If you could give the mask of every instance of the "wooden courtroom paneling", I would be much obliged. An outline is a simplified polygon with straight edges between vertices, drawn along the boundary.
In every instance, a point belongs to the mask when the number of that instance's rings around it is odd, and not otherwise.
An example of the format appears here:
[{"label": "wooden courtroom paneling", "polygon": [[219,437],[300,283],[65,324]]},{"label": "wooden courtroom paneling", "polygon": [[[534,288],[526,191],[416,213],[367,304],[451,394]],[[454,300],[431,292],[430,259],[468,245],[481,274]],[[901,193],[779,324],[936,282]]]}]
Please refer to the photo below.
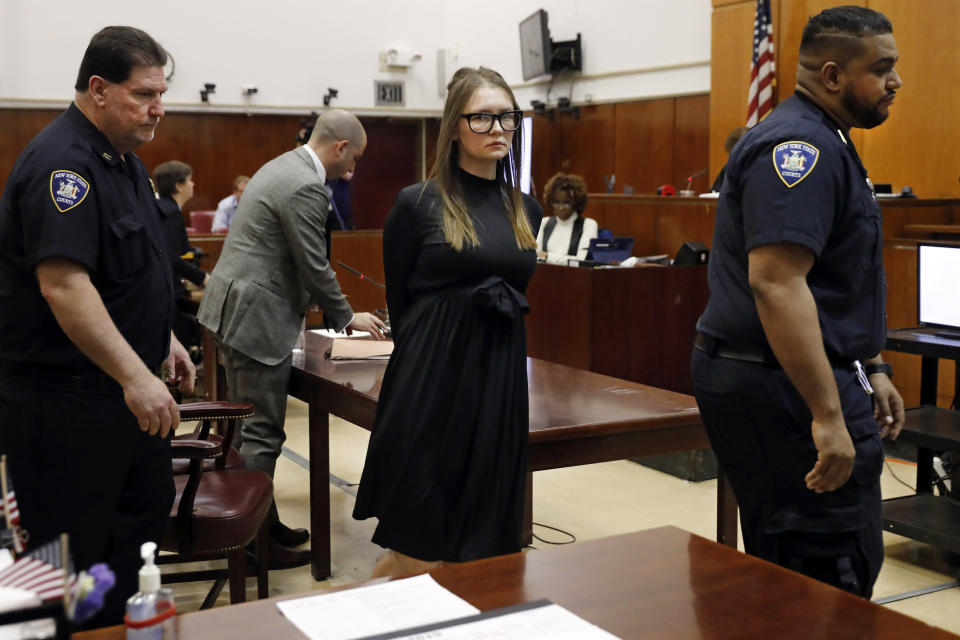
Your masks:
[{"label": "wooden courtroom paneling", "polygon": [[564,268],[551,265],[537,265],[526,294],[531,313],[525,318],[527,329],[527,353],[536,357],[542,357],[535,354],[549,354],[549,360],[580,369],[591,370],[591,343],[594,337],[591,312],[592,278],[590,270],[568,268],[561,272],[565,277],[559,277],[555,270]]},{"label": "wooden courtroom paneling", "polygon": [[536,196],[541,202],[544,188],[549,178],[558,172],[572,173],[582,176],[587,183],[589,192],[601,192],[605,190],[603,176],[616,172],[613,153],[616,115],[614,105],[588,105],[580,108],[580,115],[576,119],[573,114],[554,111],[552,115],[534,114],[532,174]]},{"label": "wooden courtroom paneling", "polygon": [[[617,182],[617,192],[622,192],[624,186],[631,185],[636,193],[654,193],[658,186],[666,183],[675,184],[678,176],[673,175],[675,100],[651,100],[641,102],[621,103],[616,106],[616,122],[614,138],[614,166]],[[602,187],[594,190],[602,192]]]},{"label": "wooden courtroom paneling", "polygon": [[673,179],[677,182],[672,182],[678,190],[687,186],[685,178],[703,170],[703,175],[694,178],[691,184],[696,193],[708,192],[715,176],[709,174],[709,94],[677,98],[674,102]]},{"label": "wooden courtroom paneling", "polygon": [[891,116],[885,124],[866,133],[861,153],[874,182],[892,183],[896,189],[909,184],[919,196],[927,198],[956,197],[960,194],[960,164],[956,160],[960,142],[960,128],[956,123],[957,105],[960,101],[960,66],[957,59],[960,52],[960,3],[955,0],[869,0],[868,6],[885,14],[892,22],[900,58],[896,67],[904,83],[891,109]]},{"label": "wooden courtroom paneling", "polygon": [[661,203],[656,209],[656,232],[652,254],[668,254],[672,259],[682,244],[688,241],[701,242],[709,248],[712,244],[716,205],[715,201],[696,200],[686,204],[675,202]]},{"label": "wooden courtroom paneling", "polygon": [[[616,177],[615,193],[623,193],[625,186],[630,185],[636,193],[653,193],[660,184],[669,183],[679,187],[684,178],[708,165],[709,95],[692,96],[581,107],[579,120],[568,113],[554,112],[553,116],[539,114],[534,117],[533,150],[533,176],[538,198],[542,201],[543,186],[558,170],[583,176],[591,193],[603,193],[607,190],[603,178],[612,174]],[[713,178],[705,175],[694,179],[694,189],[705,192]],[[588,215],[596,217],[599,207],[591,207]]]},{"label": "wooden courtroom paneling", "polygon": [[695,323],[707,302],[706,267],[665,267],[650,265],[629,269],[601,269],[591,270],[540,264],[537,268],[526,295],[532,309],[527,319],[528,355],[616,377],[684,393],[692,393],[689,362],[695,331]]},{"label": "wooden courtroom paneling", "polygon": [[960,200],[931,200],[896,199],[883,201],[884,227],[884,238],[904,238],[918,235],[909,228],[914,225],[951,225],[960,223]]},{"label": "wooden courtroom paneling", "polygon": [[186,215],[192,210],[213,210],[220,199],[230,194],[235,176],[241,174],[252,176],[261,165],[294,146],[294,138],[299,128],[299,118],[294,116],[248,116],[239,114],[167,113],[161,120],[153,140],[135,151],[151,173],[161,163],[170,160],[180,160],[192,166],[195,185],[195,196],[183,208]]},{"label": "wooden courtroom paneling", "polygon": [[[352,273],[337,262],[341,262],[381,284],[385,284],[382,254],[382,230],[359,230],[358,231],[334,232],[331,237],[331,252],[330,261],[342,291],[346,296],[354,312],[373,312],[377,309],[386,309],[386,301],[384,289]],[[306,322],[309,327],[319,327],[323,325],[322,312],[312,311],[307,314]]]},{"label": "wooden courtroom paneling", "polygon": [[331,259],[332,267],[337,273],[338,280],[353,309],[357,311],[373,312],[376,308],[387,308],[384,289],[356,276],[340,266],[337,262],[342,262],[381,284],[385,283],[382,253],[382,230],[336,232],[332,233]]},{"label": "wooden courtroom paneling", "polygon": [[[253,115],[206,113],[167,113],[160,122],[154,140],[135,150],[151,173],[159,163],[176,159],[188,163],[194,170],[195,197],[184,205],[184,214],[194,209],[213,210],[220,199],[230,194],[234,177],[239,174],[252,175],[267,161],[294,147],[294,138],[300,127],[300,116]],[[380,228],[397,192],[405,186],[419,181],[420,169],[418,162],[420,145],[419,120],[383,118],[361,118],[368,133],[368,146],[351,186],[351,203],[355,223],[358,228]],[[0,190],[4,184],[16,158],[27,143],[62,111],[56,110],[0,109]]]},{"label": "wooden courtroom paneling", "polygon": [[0,192],[1,192],[20,152],[35,135],[61,113],[59,110],[36,110],[0,109]]},{"label": "wooden courtroom paneling", "polygon": [[723,147],[723,142],[732,130],[743,125],[746,121],[753,24],[756,4],[753,0],[715,8],[712,15],[710,113],[709,118],[709,161],[711,181],[726,163],[727,157]]},{"label": "wooden courtroom paneling", "polygon": [[420,181],[420,175],[418,158],[420,154],[420,120],[392,118],[361,118],[368,136],[367,147],[362,159],[357,165],[357,171],[350,184],[351,204],[355,229],[381,229],[398,192],[405,187]]},{"label": "wooden courtroom paneling", "polygon": [[591,210],[599,209],[598,225],[609,230],[616,236],[634,237],[634,256],[666,254],[672,257],[685,241],[699,241],[710,247],[712,240],[716,203],[713,199],[661,197],[645,195],[634,196],[599,194],[590,194]]}]

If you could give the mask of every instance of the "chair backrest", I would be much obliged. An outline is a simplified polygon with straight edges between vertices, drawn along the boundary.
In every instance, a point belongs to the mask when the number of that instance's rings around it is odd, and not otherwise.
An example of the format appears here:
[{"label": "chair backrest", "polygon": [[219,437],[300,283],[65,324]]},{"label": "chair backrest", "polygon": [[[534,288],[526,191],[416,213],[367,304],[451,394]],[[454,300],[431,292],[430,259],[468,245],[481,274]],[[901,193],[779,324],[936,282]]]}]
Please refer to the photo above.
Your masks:
[{"label": "chair backrest", "polygon": [[212,224],[215,213],[215,211],[194,210],[190,212],[190,226],[194,229],[196,233],[211,233],[212,229]]}]

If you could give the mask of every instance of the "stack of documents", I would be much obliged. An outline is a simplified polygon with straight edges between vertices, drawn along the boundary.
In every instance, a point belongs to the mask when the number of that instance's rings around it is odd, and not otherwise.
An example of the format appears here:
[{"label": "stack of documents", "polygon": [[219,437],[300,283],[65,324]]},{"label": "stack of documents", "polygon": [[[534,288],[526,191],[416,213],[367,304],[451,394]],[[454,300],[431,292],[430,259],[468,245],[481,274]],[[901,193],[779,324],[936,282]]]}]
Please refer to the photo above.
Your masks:
[{"label": "stack of documents", "polygon": [[332,360],[388,360],[392,352],[394,345],[393,340],[375,340],[370,338],[367,332],[354,332],[349,336],[325,330],[315,330],[314,333],[333,338],[333,343],[327,357]]},{"label": "stack of documents", "polygon": [[607,640],[617,638],[559,606],[544,600],[481,613],[476,608],[436,583],[430,575],[421,576],[332,593],[279,602],[277,606],[286,618],[312,640],[374,640],[423,638],[452,640],[489,638],[527,640],[548,639]]}]

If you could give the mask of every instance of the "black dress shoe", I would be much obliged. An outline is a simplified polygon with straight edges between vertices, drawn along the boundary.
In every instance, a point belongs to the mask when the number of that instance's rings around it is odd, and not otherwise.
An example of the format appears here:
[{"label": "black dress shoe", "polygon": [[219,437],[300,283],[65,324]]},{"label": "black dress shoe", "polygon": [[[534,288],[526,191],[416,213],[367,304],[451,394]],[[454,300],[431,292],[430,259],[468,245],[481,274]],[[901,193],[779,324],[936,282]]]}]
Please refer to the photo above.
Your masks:
[{"label": "black dress shoe", "polygon": [[[306,549],[302,550],[290,548],[271,540],[269,547],[268,569],[273,570],[287,569],[304,566],[310,563],[310,550]],[[255,571],[256,565],[256,556],[248,550],[248,560],[251,569]]]},{"label": "black dress shoe", "polygon": [[269,532],[272,540],[286,547],[297,547],[307,542],[310,536],[309,531],[305,528],[299,528],[293,529],[278,521],[271,523]]}]

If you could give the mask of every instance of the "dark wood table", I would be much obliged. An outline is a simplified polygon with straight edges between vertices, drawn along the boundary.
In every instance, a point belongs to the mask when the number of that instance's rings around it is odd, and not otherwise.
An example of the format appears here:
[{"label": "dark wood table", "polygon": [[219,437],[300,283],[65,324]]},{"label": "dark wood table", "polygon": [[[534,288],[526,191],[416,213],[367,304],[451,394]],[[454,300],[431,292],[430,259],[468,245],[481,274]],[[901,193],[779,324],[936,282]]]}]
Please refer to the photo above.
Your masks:
[{"label": "dark wood table", "polygon": [[944,332],[957,333],[957,331],[943,328],[923,327],[915,328],[893,329],[888,331],[885,349],[892,351],[920,355],[921,359],[920,404],[936,406],[938,389],[938,362],[939,358],[960,360],[960,340],[936,335]]},{"label": "dark wood table", "polygon": [[594,269],[538,264],[525,294],[531,310],[527,318],[527,352],[530,356],[602,374],[687,394],[693,393],[690,363],[698,318],[706,306],[709,295],[706,266],[672,266],[648,265],[627,269]]},{"label": "dark wood table", "polygon": [[[430,572],[437,582],[483,611],[540,599],[550,600],[620,638],[803,640],[903,639],[942,640],[960,637],[788,570],[671,526],[445,567]],[[276,601],[292,598],[286,596],[182,615],[176,619],[180,640],[243,640],[249,638],[305,638],[277,609]],[[123,626],[73,635],[75,640],[124,640]]]},{"label": "dark wood table", "polygon": [[[680,451],[709,448],[709,442],[693,397],[539,360],[528,357],[530,405],[530,440],[527,500],[527,519],[529,523],[532,500],[532,479],[529,472]],[[331,339],[308,332],[303,361],[295,360],[288,393],[309,404],[309,438],[312,575],[318,581],[330,577],[329,432],[329,413],[369,430],[373,428],[385,361],[331,361],[323,356],[331,344]],[[736,504],[731,490],[721,476],[718,486],[718,540],[735,547],[737,538]]]}]

